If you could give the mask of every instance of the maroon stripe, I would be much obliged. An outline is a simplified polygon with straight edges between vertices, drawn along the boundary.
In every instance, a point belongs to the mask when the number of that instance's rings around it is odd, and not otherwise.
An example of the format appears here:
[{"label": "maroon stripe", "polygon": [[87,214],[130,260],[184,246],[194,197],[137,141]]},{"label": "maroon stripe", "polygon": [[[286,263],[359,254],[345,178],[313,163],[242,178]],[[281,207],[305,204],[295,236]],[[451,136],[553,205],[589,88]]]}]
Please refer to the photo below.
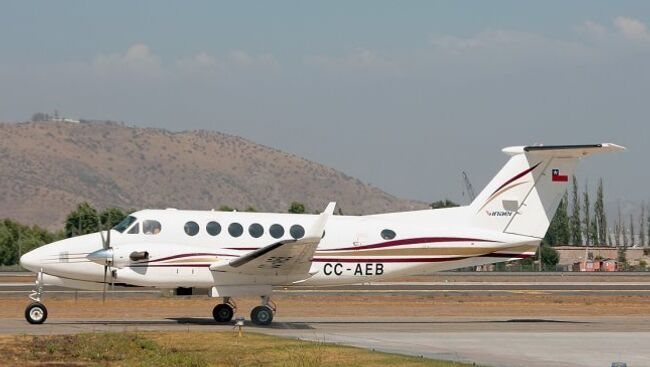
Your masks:
[{"label": "maroon stripe", "polygon": [[490,240],[472,238],[454,237],[425,237],[423,238],[414,238],[397,240],[374,244],[332,249],[324,249],[318,251],[330,251],[353,250],[359,250],[380,248],[414,244],[448,242],[498,242]]},{"label": "maroon stripe", "polygon": [[516,180],[524,176],[534,170],[541,162],[534,166],[518,174],[497,188],[491,195],[493,195],[507,185]]},{"label": "maroon stripe", "polygon": [[139,265],[141,264],[137,265],[132,265],[129,267],[208,267],[212,264],[145,264]]},{"label": "maroon stripe", "polygon": [[349,263],[417,263],[440,262],[460,260],[468,258],[469,257],[454,257],[452,258],[316,258],[311,261],[316,262],[326,262]]},{"label": "maroon stripe", "polygon": [[[472,258],[472,256],[467,257],[434,258],[316,258],[311,260],[314,262],[328,262],[351,263],[418,263],[441,262],[462,260]],[[136,265],[131,265],[131,267],[208,267],[212,264],[138,264]],[[517,258],[527,258],[535,255],[521,254],[492,253],[478,256],[477,257]]]},{"label": "maroon stripe", "polygon": [[230,254],[207,253],[188,253],[186,254],[180,254],[161,258],[157,259],[153,259],[148,261],[138,262],[143,264],[148,263],[161,261],[174,259],[187,257],[198,256],[235,256]]},{"label": "maroon stripe", "polygon": [[262,248],[260,247],[229,247],[224,249],[233,250],[256,250]]}]

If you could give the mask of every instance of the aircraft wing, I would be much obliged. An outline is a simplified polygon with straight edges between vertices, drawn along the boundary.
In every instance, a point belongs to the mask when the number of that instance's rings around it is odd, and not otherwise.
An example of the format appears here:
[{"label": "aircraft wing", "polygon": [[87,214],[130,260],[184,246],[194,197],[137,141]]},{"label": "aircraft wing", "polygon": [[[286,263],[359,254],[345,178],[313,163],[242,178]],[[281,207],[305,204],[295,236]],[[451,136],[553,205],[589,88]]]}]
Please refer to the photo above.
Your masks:
[{"label": "aircraft wing", "polygon": [[289,239],[280,241],[253,251],[233,260],[217,263],[210,266],[210,270],[218,272],[236,273],[257,276],[308,276],[313,255],[317,248],[323,236],[326,222],[333,213],[336,204],[332,201],[317,218],[305,236],[300,239]]}]

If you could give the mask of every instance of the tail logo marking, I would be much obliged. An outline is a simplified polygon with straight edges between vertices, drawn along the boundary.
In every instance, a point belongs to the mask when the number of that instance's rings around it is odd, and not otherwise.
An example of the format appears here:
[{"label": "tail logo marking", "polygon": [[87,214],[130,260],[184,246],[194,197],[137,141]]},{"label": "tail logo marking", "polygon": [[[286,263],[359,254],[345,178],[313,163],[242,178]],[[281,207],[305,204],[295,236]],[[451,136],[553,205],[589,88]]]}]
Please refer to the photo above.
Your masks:
[{"label": "tail logo marking", "polygon": [[489,216],[496,217],[508,217],[512,216],[513,212],[511,211],[503,211],[496,210],[498,211],[492,211],[486,210],[486,214]]},{"label": "tail logo marking", "polygon": [[[515,184],[514,182],[531,172],[541,164],[541,161],[533,166],[519,173],[498,187],[490,196],[477,212],[483,209],[492,201],[497,197],[503,193],[517,186],[527,183],[529,181],[520,182]],[[509,187],[508,185],[512,183]]]}]

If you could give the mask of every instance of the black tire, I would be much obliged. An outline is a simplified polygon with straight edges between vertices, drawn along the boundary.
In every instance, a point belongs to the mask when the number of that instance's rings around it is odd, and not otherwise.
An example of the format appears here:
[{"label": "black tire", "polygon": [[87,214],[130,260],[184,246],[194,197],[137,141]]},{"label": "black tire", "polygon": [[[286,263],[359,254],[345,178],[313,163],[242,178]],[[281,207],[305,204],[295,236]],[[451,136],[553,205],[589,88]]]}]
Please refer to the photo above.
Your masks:
[{"label": "black tire", "polygon": [[256,306],[251,312],[251,320],[254,324],[262,326],[270,325],[273,319],[273,312],[271,308],[267,306]]},{"label": "black tire", "polygon": [[34,302],[29,304],[25,310],[25,319],[31,324],[42,324],[46,320],[48,315],[46,307],[42,303],[38,302]]},{"label": "black tire", "polygon": [[213,312],[213,317],[217,322],[222,323],[230,322],[233,318],[234,312],[233,308],[227,304],[219,304],[214,307]]}]

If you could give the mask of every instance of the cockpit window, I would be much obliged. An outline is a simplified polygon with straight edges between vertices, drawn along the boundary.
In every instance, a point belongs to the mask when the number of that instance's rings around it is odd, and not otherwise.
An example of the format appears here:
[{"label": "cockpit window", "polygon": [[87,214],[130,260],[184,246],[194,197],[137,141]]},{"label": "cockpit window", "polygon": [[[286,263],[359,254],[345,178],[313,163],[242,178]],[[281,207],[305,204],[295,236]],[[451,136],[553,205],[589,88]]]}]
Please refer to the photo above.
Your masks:
[{"label": "cockpit window", "polygon": [[137,220],[134,216],[129,216],[115,226],[114,225],[113,230],[115,230],[121,233],[122,233],[128,228]]},{"label": "cockpit window", "polygon": [[144,220],[142,224],[143,233],[149,235],[155,235],[161,232],[161,223],[155,220]]},{"label": "cockpit window", "polygon": [[139,228],[140,224],[136,222],[129,230],[127,233],[130,234],[138,234],[139,232]]}]

